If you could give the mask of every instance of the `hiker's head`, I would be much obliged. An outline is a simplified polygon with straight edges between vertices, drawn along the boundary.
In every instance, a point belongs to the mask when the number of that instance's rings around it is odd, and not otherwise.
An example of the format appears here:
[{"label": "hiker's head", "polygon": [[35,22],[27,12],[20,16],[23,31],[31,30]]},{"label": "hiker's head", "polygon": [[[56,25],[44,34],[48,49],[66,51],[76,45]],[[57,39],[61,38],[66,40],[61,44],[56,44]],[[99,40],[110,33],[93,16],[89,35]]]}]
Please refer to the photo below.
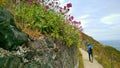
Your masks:
[{"label": "hiker's head", "polygon": [[91,43],[88,43],[88,47],[90,44]]}]

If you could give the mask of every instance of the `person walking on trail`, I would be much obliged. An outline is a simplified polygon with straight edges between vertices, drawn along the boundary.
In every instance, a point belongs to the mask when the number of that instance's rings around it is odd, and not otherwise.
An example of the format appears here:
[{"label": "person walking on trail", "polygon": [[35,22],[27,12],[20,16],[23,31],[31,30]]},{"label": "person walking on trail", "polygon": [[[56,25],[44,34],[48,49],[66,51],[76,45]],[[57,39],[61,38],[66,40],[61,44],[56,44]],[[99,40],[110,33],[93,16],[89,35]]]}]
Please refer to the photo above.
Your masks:
[{"label": "person walking on trail", "polygon": [[89,59],[90,62],[93,62],[93,50],[91,45],[89,44],[88,43],[87,48]]}]

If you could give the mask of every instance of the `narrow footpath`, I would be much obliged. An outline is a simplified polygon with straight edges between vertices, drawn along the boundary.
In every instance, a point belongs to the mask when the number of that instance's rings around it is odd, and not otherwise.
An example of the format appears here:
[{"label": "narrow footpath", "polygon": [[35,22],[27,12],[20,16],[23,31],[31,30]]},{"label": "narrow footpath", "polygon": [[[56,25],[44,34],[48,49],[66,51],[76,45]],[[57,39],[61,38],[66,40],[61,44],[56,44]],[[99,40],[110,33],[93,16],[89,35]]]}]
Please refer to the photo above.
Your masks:
[{"label": "narrow footpath", "polygon": [[100,64],[94,59],[93,58],[93,63],[90,62],[88,57],[88,53],[84,50],[81,48],[80,49],[81,53],[83,58],[84,68],[102,68],[104,67]]}]

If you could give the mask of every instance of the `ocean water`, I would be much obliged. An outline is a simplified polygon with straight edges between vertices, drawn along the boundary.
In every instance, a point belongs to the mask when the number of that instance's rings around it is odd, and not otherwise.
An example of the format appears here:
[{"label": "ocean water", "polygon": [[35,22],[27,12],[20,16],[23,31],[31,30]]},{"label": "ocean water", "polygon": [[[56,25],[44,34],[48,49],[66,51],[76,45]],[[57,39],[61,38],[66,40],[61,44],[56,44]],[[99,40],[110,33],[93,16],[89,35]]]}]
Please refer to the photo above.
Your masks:
[{"label": "ocean water", "polygon": [[114,47],[115,48],[120,51],[120,40],[106,40],[104,41],[99,41],[101,44]]}]

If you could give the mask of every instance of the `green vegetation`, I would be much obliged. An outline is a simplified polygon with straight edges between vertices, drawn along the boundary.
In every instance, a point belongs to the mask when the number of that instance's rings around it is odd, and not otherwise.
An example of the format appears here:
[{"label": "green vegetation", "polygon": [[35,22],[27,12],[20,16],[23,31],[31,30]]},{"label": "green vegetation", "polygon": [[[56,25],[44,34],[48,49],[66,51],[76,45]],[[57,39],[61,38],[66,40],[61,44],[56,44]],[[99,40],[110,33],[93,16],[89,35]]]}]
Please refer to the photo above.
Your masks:
[{"label": "green vegetation", "polygon": [[21,3],[20,5],[16,6],[15,5],[15,10],[12,10],[14,13],[16,21],[22,26],[22,29],[27,28],[31,29],[32,30],[36,30],[42,34],[49,35],[53,36],[52,37],[61,39],[67,44],[65,45],[71,46],[76,45],[77,47],[80,43],[80,34],[78,30],[77,30],[72,26],[68,24],[63,23],[65,22],[65,20],[62,15],[56,12],[51,9],[47,10],[43,5],[37,4],[30,5],[25,3]]},{"label": "green vegetation", "polygon": [[79,68],[84,68],[83,60],[82,55],[79,51],[79,56],[78,54],[79,60]]},{"label": "green vegetation", "polygon": [[110,46],[106,46],[102,48],[104,49],[103,50],[101,56],[102,57],[99,57],[98,61],[99,59],[99,63],[100,61],[104,66],[106,68],[119,68],[120,66],[120,51],[119,51],[114,48]]}]

